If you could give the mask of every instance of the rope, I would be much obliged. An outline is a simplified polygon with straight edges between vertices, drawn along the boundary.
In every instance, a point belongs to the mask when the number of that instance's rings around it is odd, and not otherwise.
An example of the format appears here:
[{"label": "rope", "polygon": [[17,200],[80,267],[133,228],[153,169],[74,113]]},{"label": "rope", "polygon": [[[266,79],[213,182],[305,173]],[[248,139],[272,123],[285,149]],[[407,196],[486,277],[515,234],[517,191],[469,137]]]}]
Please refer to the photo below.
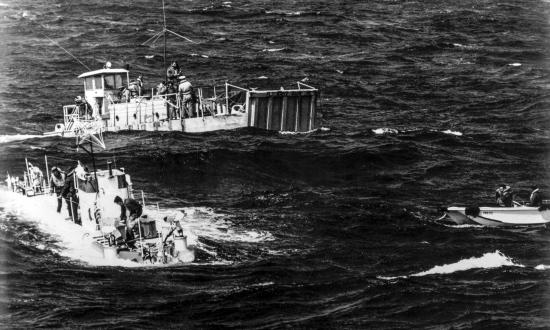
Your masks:
[{"label": "rope", "polygon": [[[38,33],[42,35],[57,46],[63,50],[69,55],[73,58],[79,63],[83,66],[89,71],[93,71],[75,56],[73,54],[53,40],[45,34],[39,31],[37,31]],[[34,22],[37,24],[43,28],[43,29],[47,30],[48,29],[41,24],[37,22]]]}]

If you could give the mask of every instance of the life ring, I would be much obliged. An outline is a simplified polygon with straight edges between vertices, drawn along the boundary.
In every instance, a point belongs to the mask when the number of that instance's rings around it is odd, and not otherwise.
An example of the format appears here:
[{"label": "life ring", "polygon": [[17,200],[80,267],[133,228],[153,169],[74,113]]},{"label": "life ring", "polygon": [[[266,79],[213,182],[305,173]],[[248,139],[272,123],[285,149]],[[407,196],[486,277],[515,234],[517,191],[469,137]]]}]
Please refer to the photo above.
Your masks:
[{"label": "life ring", "polygon": [[241,105],[237,104],[238,105],[233,105],[231,109],[232,112],[245,112],[244,109],[245,108]]}]

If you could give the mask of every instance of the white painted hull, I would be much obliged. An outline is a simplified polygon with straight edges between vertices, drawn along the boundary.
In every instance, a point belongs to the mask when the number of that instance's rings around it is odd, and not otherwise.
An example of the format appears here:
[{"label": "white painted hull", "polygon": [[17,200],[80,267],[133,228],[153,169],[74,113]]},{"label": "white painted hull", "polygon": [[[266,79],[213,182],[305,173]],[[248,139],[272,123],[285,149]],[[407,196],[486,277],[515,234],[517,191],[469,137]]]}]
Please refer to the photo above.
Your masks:
[{"label": "white painted hull", "polygon": [[[183,119],[184,120],[163,120],[144,123],[139,123],[136,121],[132,121],[127,125],[119,125],[115,126],[109,125],[104,125],[103,130],[108,132],[131,131],[174,131],[190,133],[199,133],[223,130],[229,130],[247,127],[248,118],[247,114],[236,114],[230,115],[209,116]],[[76,136],[74,131],[66,131],[54,131],[43,133],[47,136],[58,136],[72,138]]]},{"label": "white painted hull", "polygon": [[473,212],[466,212],[466,207],[451,207],[447,208],[447,214],[450,219],[459,225],[464,224],[473,224],[491,227],[500,227],[543,226],[550,222],[550,210],[545,210],[539,211],[539,207],[532,207],[523,206],[519,207],[480,207],[477,215]]}]

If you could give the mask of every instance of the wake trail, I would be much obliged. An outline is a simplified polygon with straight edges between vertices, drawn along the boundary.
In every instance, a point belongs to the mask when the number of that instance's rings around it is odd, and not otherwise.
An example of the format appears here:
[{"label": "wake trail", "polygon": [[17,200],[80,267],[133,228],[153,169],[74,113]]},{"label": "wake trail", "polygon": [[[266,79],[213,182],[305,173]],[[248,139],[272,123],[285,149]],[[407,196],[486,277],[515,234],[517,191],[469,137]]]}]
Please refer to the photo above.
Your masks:
[{"label": "wake trail", "polygon": [[44,135],[28,135],[20,134],[16,134],[14,135],[0,135],[0,144],[7,143],[24,140],[38,138],[44,138],[48,136]]},{"label": "wake trail", "polygon": [[486,253],[479,257],[473,257],[466,259],[458,260],[460,261],[454,263],[435,266],[428,270],[421,272],[408,275],[390,277],[382,276],[378,276],[379,279],[390,280],[402,278],[419,277],[430,275],[447,274],[474,269],[492,269],[506,266],[515,267],[525,267],[524,265],[516,263],[513,260],[497,250],[494,252]]}]

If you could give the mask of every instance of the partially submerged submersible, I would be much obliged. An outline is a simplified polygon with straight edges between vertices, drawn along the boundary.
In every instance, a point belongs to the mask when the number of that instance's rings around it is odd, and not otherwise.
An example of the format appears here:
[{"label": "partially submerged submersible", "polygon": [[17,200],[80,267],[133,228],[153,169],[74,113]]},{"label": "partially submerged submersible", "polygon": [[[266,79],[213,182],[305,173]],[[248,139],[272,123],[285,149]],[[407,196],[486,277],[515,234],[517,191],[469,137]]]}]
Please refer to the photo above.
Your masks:
[{"label": "partially submerged submersible", "polygon": [[[124,199],[136,197],[130,175],[123,168],[115,169],[110,162],[107,170],[96,170],[93,155],[93,145],[105,148],[101,134],[101,128],[96,130],[92,121],[87,129],[81,125],[86,122],[80,122],[79,134],[77,138],[77,146],[90,154],[94,165],[93,171],[87,172],[79,163],[69,178],[76,194],[70,199],[71,206],[75,206],[70,220],[81,227],[92,239],[90,247],[97,250],[106,260],[123,259],[141,263],[165,264],[193,262],[195,258],[195,248],[198,242],[196,236],[185,227],[185,217],[183,213],[179,212],[174,215],[160,219],[143,215],[137,219],[137,225],[133,228],[134,240],[126,237],[126,223],[120,219],[121,211],[120,206],[114,203],[115,196]],[[19,192],[33,199],[41,199],[40,204],[48,205],[53,210],[56,205],[56,198],[50,195],[49,179],[39,177],[40,171],[36,171],[36,164],[30,167],[27,161],[25,174],[21,180],[15,180],[8,175],[8,189],[14,192]],[[142,207],[145,207],[145,200],[142,193]],[[46,169],[46,177],[50,176]],[[85,147],[89,143],[89,150]],[[47,157],[45,163],[47,170]]]}]

